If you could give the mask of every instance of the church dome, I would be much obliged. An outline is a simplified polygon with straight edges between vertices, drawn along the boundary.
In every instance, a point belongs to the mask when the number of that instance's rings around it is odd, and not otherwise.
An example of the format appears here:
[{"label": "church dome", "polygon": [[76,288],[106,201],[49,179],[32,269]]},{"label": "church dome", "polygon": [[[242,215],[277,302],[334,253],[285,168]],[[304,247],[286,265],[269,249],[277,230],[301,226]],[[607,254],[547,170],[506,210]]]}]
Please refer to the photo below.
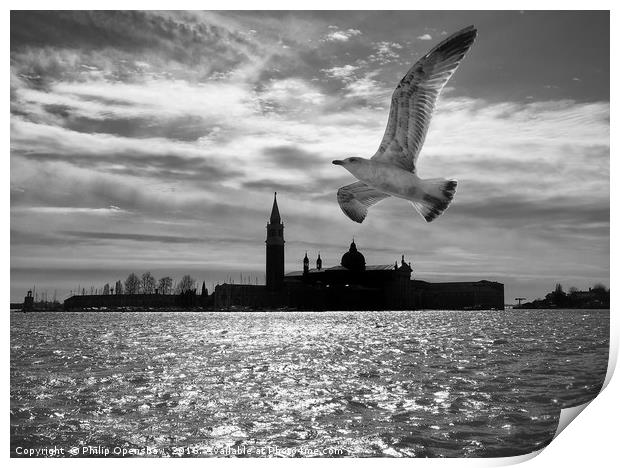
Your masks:
[{"label": "church dome", "polygon": [[352,242],[349,251],[342,256],[341,263],[342,266],[350,270],[354,270],[359,271],[365,270],[365,257],[357,250],[355,242]]}]

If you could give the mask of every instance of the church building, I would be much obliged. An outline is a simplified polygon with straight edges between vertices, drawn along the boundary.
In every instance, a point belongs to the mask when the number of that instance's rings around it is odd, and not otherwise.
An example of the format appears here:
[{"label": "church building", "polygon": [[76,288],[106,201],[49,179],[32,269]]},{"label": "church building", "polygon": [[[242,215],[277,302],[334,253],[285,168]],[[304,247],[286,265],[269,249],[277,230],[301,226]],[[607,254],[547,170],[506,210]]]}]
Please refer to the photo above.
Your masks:
[{"label": "church building", "polygon": [[307,252],[300,260],[303,269],[285,274],[285,251],[284,228],[275,194],[270,217],[267,225],[265,285],[223,284],[215,288],[213,305],[217,308],[245,308],[253,310],[287,309],[302,310],[403,310],[430,309],[504,309],[504,287],[501,283],[486,281],[468,282],[432,283],[412,279],[413,270],[402,254],[400,263],[375,265],[367,265],[364,255],[359,251],[354,239],[338,265],[325,268],[319,252],[315,262],[315,268],[311,268]]}]

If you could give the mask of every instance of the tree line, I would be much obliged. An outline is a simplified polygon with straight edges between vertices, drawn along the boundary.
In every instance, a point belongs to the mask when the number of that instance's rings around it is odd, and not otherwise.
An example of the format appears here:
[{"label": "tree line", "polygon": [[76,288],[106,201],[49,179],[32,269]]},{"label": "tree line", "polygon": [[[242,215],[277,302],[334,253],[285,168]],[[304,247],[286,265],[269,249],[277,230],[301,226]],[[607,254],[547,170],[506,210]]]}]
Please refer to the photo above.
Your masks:
[{"label": "tree line", "polygon": [[526,309],[531,308],[539,309],[546,308],[609,308],[610,302],[610,290],[600,283],[594,285],[586,291],[582,291],[575,287],[570,287],[567,293],[561,284],[557,283],[554,290],[546,295],[544,299],[537,299],[531,302],[527,302],[517,307]]},{"label": "tree line", "polygon": [[[175,283],[171,277],[167,276],[163,277],[158,280],[148,271],[139,276],[132,271],[124,281],[119,280],[112,286],[108,282],[102,287],[102,295],[141,294],[181,294],[186,293],[195,289],[196,280],[189,275],[184,275],[181,280]],[[84,294],[84,289],[81,293]]]},{"label": "tree line", "polygon": [[564,290],[563,287],[560,283],[557,283],[554,291],[549,293],[545,296],[545,300],[553,303],[559,306],[572,306],[577,300],[592,299],[604,304],[609,304],[610,298],[610,290],[600,283],[596,284],[587,291],[581,291],[575,287],[570,287],[567,294]]}]

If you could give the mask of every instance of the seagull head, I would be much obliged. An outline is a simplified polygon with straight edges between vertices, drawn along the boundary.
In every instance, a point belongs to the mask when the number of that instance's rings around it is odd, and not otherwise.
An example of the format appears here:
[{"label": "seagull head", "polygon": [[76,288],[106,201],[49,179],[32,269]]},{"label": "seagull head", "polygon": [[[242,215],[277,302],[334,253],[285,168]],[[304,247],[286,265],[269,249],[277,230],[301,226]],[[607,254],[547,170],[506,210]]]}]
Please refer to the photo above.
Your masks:
[{"label": "seagull head", "polygon": [[353,175],[359,179],[363,178],[368,176],[370,168],[370,161],[367,159],[359,157],[351,157],[341,160],[336,160],[332,161],[333,164],[341,166]]},{"label": "seagull head", "polygon": [[343,160],[335,160],[331,162],[335,165],[338,165],[346,167],[344,168],[352,167],[359,164],[364,160],[363,158],[355,157],[350,157]]}]

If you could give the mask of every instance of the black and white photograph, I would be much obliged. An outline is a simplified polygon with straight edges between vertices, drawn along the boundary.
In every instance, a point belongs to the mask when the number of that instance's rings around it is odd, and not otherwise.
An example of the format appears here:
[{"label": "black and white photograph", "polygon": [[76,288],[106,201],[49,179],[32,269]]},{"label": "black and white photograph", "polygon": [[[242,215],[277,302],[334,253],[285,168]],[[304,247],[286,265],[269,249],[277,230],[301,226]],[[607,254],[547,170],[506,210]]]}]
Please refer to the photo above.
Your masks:
[{"label": "black and white photograph", "polygon": [[210,10],[14,10],[10,10],[10,277],[10,458],[487,458],[527,456],[544,450],[562,429],[561,415],[594,400],[604,387],[610,360],[610,10]]}]

